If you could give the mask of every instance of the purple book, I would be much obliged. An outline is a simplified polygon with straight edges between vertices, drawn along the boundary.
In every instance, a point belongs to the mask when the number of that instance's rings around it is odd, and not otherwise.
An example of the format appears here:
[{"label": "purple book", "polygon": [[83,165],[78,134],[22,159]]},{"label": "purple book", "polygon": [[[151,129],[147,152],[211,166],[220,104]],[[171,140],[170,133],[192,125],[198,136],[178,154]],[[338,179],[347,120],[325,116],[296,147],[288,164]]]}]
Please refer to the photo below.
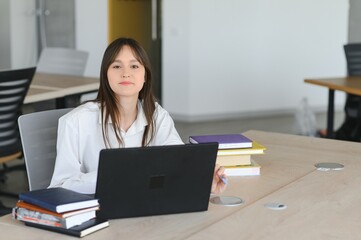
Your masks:
[{"label": "purple book", "polygon": [[195,144],[201,143],[218,142],[219,144],[219,149],[243,148],[251,148],[252,146],[252,140],[248,138],[241,134],[223,134],[219,135],[210,135],[190,136],[189,138],[189,142]]}]

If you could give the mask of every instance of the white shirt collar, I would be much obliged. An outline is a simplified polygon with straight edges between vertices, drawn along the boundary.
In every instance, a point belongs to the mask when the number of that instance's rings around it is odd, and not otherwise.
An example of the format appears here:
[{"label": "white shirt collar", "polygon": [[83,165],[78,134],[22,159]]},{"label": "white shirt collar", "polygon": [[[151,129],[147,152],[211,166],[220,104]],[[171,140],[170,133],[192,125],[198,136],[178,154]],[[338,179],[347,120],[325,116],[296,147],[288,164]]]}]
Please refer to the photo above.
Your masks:
[{"label": "white shirt collar", "polygon": [[[126,133],[122,132],[124,134],[130,135],[135,134],[139,132],[144,130],[144,127],[148,125],[142,104],[143,103],[139,100],[138,99],[137,108],[138,110],[136,119]],[[101,124],[101,111],[99,111],[99,115],[98,120],[99,124]],[[112,119],[108,119],[108,124],[112,123]],[[100,109],[100,104],[99,107]]]}]

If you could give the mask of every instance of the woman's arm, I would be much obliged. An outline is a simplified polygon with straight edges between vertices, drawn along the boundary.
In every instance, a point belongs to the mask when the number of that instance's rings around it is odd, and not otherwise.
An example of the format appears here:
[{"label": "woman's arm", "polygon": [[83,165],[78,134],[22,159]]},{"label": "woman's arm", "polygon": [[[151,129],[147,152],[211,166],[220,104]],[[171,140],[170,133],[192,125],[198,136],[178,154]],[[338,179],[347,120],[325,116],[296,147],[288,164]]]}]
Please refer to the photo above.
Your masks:
[{"label": "woman's arm", "polygon": [[219,166],[221,165],[216,164],[213,177],[212,187],[211,192],[214,194],[218,194],[222,193],[225,189],[227,184],[227,178],[224,172],[224,167]]},{"label": "woman's arm", "polygon": [[62,187],[73,190],[78,192],[90,194],[95,192],[96,180],[97,173],[96,171],[85,173],[83,164],[80,158],[79,139],[79,128],[77,119],[69,117],[63,117],[59,119],[57,143],[57,155],[52,179],[49,187]]}]

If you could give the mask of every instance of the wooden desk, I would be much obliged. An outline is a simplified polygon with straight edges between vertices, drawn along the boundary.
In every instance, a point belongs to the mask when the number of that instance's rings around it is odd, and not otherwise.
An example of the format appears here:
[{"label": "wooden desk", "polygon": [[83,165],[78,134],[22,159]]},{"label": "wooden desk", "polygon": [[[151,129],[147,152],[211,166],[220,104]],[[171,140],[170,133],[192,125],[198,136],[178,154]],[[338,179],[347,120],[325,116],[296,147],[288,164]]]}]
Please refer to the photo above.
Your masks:
[{"label": "wooden desk", "polygon": [[56,99],[57,103],[57,108],[64,107],[64,100],[66,96],[74,95],[78,95],[84,93],[98,90],[99,86],[99,78],[84,77],[52,74],[36,73],[34,76],[27,95],[24,100],[24,104],[38,102],[46,100]]},{"label": "wooden desk", "polygon": [[[328,239],[333,238],[348,239],[357,238],[361,233],[359,226],[361,218],[361,191],[360,160],[361,152],[360,143],[306,137],[257,131],[247,131],[245,135],[260,142],[267,147],[266,154],[253,156],[262,165],[261,176],[243,177],[230,177],[228,189],[222,195],[232,195],[241,197],[245,200],[245,204],[237,207],[227,207],[210,204],[208,211],[204,212],[110,220],[110,227],[85,237],[89,239],[141,239],[145,238],[150,239]],[[73,239],[72,237],[24,226],[23,223],[13,220],[10,215],[0,218],[0,229],[2,236],[14,239],[23,239],[26,235],[28,239]],[[315,170],[314,164],[325,161],[342,163],[346,166],[344,170],[331,172],[321,172]],[[287,209],[282,211],[273,211],[264,207],[264,203],[276,201],[289,205]]]},{"label": "wooden desk", "polygon": [[361,96],[361,77],[357,76],[352,77],[329,78],[313,79],[305,79],[304,82],[329,88],[328,104],[327,127],[327,137],[333,138],[334,128],[334,94],[335,90],[343,91],[347,93]]},{"label": "wooden desk", "polygon": [[[310,139],[309,143],[299,143],[306,148],[302,158],[307,158],[308,164],[325,161],[342,163],[346,166],[343,170],[326,172],[315,170],[255,202],[251,205],[212,225],[189,238],[190,239],[235,239],[235,236],[243,236],[239,239],[359,239],[361,232],[360,224],[361,218],[361,177],[360,173],[361,167],[360,160],[361,148],[361,143],[348,143],[334,140],[320,141]],[[288,205],[287,210],[269,210],[263,206],[270,202],[280,202]]]}]

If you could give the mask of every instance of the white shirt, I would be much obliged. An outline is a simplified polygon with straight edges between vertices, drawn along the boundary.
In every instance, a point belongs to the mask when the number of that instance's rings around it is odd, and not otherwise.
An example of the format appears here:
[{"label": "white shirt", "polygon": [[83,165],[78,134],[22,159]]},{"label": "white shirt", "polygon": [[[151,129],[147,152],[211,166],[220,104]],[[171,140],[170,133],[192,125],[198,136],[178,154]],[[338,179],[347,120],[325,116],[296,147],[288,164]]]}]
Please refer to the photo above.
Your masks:
[{"label": "white shirt", "polygon": [[[97,176],[98,161],[100,150],[106,148],[103,140],[100,109],[97,103],[89,102],[76,108],[59,119],[57,145],[57,156],[53,176],[49,187],[62,187],[84,193],[95,193],[95,189]],[[149,146],[162,145],[183,144],[181,139],[174,126],[174,123],[168,112],[156,103],[156,109],[154,114],[155,122],[155,134]],[[123,139],[124,147],[140,147],[145,127],[147,123],[141,102],[138,102],[138,113],[136,119],[127,132],[121,130],[121,135]],[[112,149],[120,147],[112,130],[112,126],[109,122],[109,137]]]}]

